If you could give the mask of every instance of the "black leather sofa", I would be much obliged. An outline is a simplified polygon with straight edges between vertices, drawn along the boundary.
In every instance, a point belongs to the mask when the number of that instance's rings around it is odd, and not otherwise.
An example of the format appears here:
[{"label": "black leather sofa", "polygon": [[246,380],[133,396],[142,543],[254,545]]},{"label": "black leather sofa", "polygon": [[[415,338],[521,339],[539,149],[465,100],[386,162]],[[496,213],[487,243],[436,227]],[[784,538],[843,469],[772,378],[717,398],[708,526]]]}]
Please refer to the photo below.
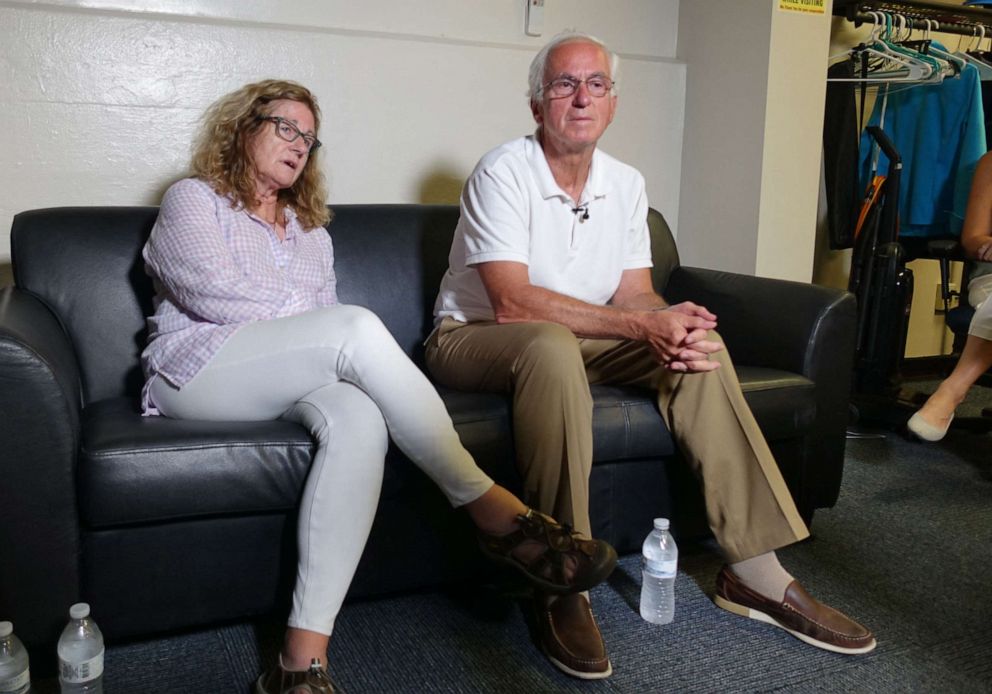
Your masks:
[{"label": "black leather sofa", "polygon": [[[108,640],[121,639],[285,609],[295,567],[294,514],[314,448],[305,430],[293,423],[203,423],[139,417],[137,399],[142,380],[139,363],[153,291],[139,254],[158,211],[151,206],[38,209],[16,215],[11,233],[15,285],[0,292],[0,619],[11,619],[27,644],[54,644],[72,602],[87,599]],[[856,309],[851,295],[824,288],[680,266],[671,234],[659,213],[651,211],[656,284],[672,302],[690,298],[715,310],[752,406],[805,518],[835,502],[841,481]],[[367,306],[380,315],[404,349],[418,361],[458,212],[452,206],[340,205],[329,230],[335,242],[341,301]],[[681,536],[705,532],[698,489],[677,453],[649,394],[628,388],[596,387],[592,513],[595,532],[623,552],[636,551],[654,516],[671,516]],[[450,509],[437,489],[397,451],[391,451],[375,526],[350,595],[367,596],[461,580],[485,570],[465,515]],[[507,398],[501,396],[442,391],[461,437],[489,474],[516,490]]]}]

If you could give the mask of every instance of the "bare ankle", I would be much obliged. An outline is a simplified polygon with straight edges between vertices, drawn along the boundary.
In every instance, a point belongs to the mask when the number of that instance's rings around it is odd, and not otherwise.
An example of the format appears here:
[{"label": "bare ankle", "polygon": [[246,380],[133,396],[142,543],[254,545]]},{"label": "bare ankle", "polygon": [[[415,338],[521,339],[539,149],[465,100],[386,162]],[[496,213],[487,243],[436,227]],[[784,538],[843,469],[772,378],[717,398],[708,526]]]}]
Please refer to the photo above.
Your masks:
[{"label": "bare ankle", "polygon": [[480,497],[464,506],[466,510],[478,529],[484,533],[498,536],[509,534],[518,528],[518,516],[527,512],[527,507],[506,489],[495,485]]},{"label": "bare ankle", "polygon": [[287,631],[280,657],[281,665],[285,670],[294,671],[303,671],[308,669],[313,659],[318,659],[322,664],[326,663],[329,636],[317,632],[289,627]]},{"label": "bare ankle", "polygon": [[956,408],[964,399],[964,395],[958,394],[950,385],[944,384],[935,392],[931,395],[921,409],[923,416],[928,420],[937,423],[941,423],[949,419],[954,413]]},{"label": "bare ankle", "polygon": [[[281,666],[284,670],[293,672],[304,671],[308,669],[314,657],[318,656],[309,657],[301,655],[294,655],[283,652],[280,657],[280,662]],[[318,658],[322,664],[323,659]]]}]

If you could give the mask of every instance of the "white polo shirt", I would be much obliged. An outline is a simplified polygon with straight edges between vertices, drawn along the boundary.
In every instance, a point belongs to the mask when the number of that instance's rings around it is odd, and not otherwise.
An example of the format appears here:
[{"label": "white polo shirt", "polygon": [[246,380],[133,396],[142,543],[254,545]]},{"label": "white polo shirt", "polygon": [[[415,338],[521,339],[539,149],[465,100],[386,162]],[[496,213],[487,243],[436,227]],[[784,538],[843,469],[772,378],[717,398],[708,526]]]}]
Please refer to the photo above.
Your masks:
[{"label": "white polo shirt", "polygon": [[[435,309],[436,321],[448,316],[464,322],[495,319],[492,306],[474,264],[492,261],[513,261],[528,265],[530,283],[593,304],[606,305],[617,290],[624,270],[652,266],[644,179],[637,170],[596,149],[581,201],[573,201],[556,183],[535,135],[513,140],[487,153],[475,168],[462,193],[460,216],[449,256],[449,268],[443,278]],[[588,219],[573,210],[578,206],[588,210]]]}]

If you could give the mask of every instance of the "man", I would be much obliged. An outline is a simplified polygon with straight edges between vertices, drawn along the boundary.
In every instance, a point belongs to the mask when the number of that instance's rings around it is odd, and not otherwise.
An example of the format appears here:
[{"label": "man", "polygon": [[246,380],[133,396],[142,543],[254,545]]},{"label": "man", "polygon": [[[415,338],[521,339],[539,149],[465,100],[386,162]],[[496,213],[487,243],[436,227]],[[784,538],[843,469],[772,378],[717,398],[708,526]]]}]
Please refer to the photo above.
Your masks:
[{"label": "man", "polygon": [[[729,562],[717,577],[716,604],[739,614],[778,625],[814,646],[844,653],[864,653],[876,645],[869,630],[810,597],[778,563],[774,550],[809,536],[776,464],[744,400],[731,363],[715,331],[716,315],[690,302],[670,306],[653,290],[645,190],[641,174],[598,150],[596,145],[613,118],[617,101],[613,80],[618,60],[601,42],[585,34],[567,34],[555,38],[537,54],[530,68],[530,98],[537,134],[507,143],[484,156],[466,184],[461,201],[461,214],[436,306],[438,328],[427,343],[427,366],[440,382],[458,389],[512,392],[515,443],[527,501],[590,536],[588,481],[592,460],[592,404],[589,383],[639,384],[656,389],[660,410],[685,457],[702,480],[710,526]],[[542,649],[556,666],[572,676],[589,679],[608,677],[613,671],[585,593],[557,599],[542,595],[535,601]]]}]

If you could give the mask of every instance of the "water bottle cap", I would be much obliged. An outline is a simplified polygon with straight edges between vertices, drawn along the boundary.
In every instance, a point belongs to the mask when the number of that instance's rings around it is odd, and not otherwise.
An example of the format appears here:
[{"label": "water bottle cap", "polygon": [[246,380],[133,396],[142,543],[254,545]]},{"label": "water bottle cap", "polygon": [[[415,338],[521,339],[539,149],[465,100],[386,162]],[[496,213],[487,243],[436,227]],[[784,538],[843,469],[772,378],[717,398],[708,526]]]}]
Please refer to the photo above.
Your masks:
[{"label": "water bottle cap", "polygon": [[668,530],[670,526],[669,519],[665,518],[655,518],[654,521],[654,528],[657,530]]},{"label": "water bottle cap", "polygon": [[0,624],[0,638],[5,638],[13,633],[13,624],[9,621],[2,621]]},{"label": "water bottle cap", "polygon": [[70,608],[69,614],[72,619],[82,619],[88,617],[90,613],[90,607],[88,603],[81,602],[73,605]]}]

